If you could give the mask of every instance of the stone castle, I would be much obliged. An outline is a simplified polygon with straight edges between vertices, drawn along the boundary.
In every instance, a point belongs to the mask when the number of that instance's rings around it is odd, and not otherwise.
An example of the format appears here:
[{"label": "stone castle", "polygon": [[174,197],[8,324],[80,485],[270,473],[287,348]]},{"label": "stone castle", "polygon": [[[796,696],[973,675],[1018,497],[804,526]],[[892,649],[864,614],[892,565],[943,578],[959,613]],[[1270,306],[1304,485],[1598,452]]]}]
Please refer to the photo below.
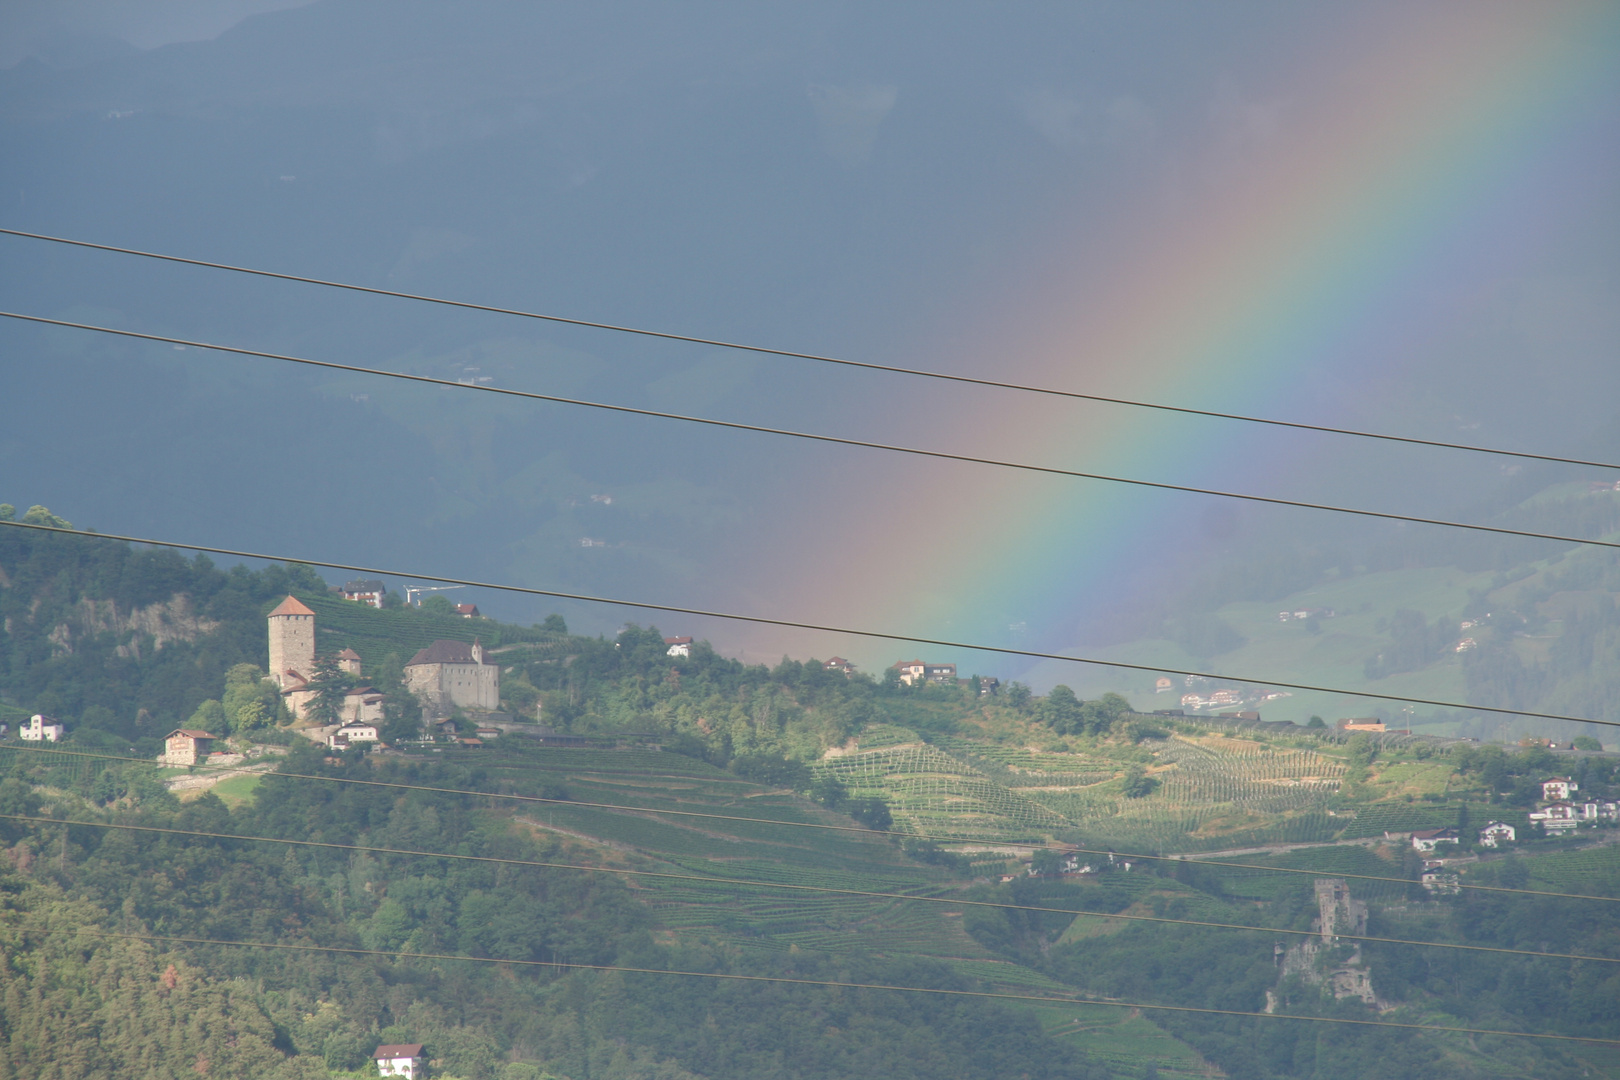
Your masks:
[{"label": "stone castle", "polygon": [[[484,711],[498,710],[500,665],[485,657],[481,644],[440,640],[417,652],[404,668],[406,687],[422,701],[428,719],[447,717],[456,708]],[[303,720],[316,693],[308,686],[316,665],[316,616],[313,610],[290,594],[268,616],[268,677],[278,685],[291,713]],[[382,694],[370,686],[358,685],[348,692],[342,714],[343,722],[377,723],[383,719]],[[345,649],[335,657],[340,668],[358,680],[361,673],[361,657],[351,649]]]}]

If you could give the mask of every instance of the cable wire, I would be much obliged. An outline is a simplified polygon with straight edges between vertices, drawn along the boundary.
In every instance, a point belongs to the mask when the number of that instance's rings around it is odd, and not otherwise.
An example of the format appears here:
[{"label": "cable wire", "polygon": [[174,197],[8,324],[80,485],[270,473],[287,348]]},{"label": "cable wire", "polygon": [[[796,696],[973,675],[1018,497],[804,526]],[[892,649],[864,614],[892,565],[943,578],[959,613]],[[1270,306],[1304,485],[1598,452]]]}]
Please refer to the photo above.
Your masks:
[{"label": "cable wire", "polygon": [[982,387],[1205,417],[1414,445],[1606,469],[1620,469],[1620,464],[1398,435],[1172,405],[1011,382],[747,344],[437,297],[172,255],[0,227],[0,234],[219,270],[438,305],[669,340]]},{"label": "cable wire", "polygon": [[[862,838],[875,839],[885,835],[863,826],[849,826],[604,803],[357,778],[293,773],[278,770],[266,776],[332,783],[494,799],[566,807],[662,815],[858,834]],[[1111,849],[1091,849],[1064,843],[1058,849],[1066,853],[1106,856],[1120,859],[1180,863],[1223,869],[1244,869],[1265,872],[1383,882],[1408,886],[1418,883],[1410,878],[1232,862],[1220,859],[1121,852]],[[1473,891],[1553,898],[1620,902],[1620,897],[1462,883],[1449,886]],[[905,833],[905,838],[947,843],[969,843],[1038,850],[1051,850],[1043,843],[924,833]],[[141,759],[14,745],[3,749],[48,753],[120,762],[142,764]],[[190,768],[211,771],[235,770],[237,766],[203,766]]]},{"label": "cable wire", "polygon": [[[393,961],[408,959],[469,962],[543,968],[676,976],[757,983],[769,983],[849,989],[904,992],[1076,1006],[1097,1006],[1274,1020],[1291,1020],[1474,1035],[1494,1035],[1610,1045],[1620,1040],[1568,1035],[1379,1020],[1278,1013],[1261,1013],[1206,1007],[1147,1004],[1110,999],[921,987],[888,984],[649,968],[401,951],[397,952],[282,942],[258,942],[173,935],[137,934],[84,927],[80,931],[104,937],[146,941],[172,941],[181,943],[381,957]],[[23,933],[45,934],[51,931],[20,927]]]},{"label": "cable wire", "polygon": [[1139,479],[822,434],[518,390],[282,354],[0,310],[0,316],[30,322],[300,364],[320,368],[626,414],[963,463],[1073,478],[1400,522],[1406,524],[1421,524],[1563,543],[1620,549],[1620,542],[1445,520]]},{"label": "cable wire", "polygon": [[[354,844],[256,836],[110,822],[83,821],[0,813],[0,819],[42,824],[109,829],[338,850],[418,858],[428,858],[672,880],[778,889],[820,894],[1104,918],[1317,938],[1321,931],[1288,929],[1159,916],[1106,912],[811,885],[510,858],[389,848]],[[1562,960],[1620,963],[1620,958],[1341,933],[1331,936],[1353,941],[1459,950]]]},{"label": "cable wire", "polygon": [[413,573],[377,567],[256,552],[213,546],[2,520],[0,526],[90,538],[153,545],[231,557],[304,564],[366,575],[426,580],[513,593],[765,625],[1045,660],[1050,660],[1159,674],[1173,674],[1378,700],[1521,717],[1620,727],[1618,721],[1495,706],[1479,705],[1230,674],[1220,674],[998,646],[978,644],[884,631],[849,628],[798,620],[717,611],[709,609],[607,597],[437,575]]}]

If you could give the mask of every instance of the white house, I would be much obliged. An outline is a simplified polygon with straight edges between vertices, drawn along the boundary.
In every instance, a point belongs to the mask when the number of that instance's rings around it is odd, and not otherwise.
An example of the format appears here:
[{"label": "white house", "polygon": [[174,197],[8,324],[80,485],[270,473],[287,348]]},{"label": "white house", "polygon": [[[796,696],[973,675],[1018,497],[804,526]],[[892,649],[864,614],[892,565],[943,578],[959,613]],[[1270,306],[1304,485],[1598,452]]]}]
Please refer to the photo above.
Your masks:
[{"label": "white house", "polygon": [[667,655],[675,657],[690,657],[693,638],[689,636],[678,636],[664,639]]},{"label": "white house", "polygon": [[1479,843],[1485,847],[1495,848],[1504,843],[1516,843],[1516,831],[1513,826],[1497,821],[1491,821],[1479,832]]},{"label": "white house", "polygon": [[25,741],[59,741],[65,734],[65,727],[59,720],[40,714],[35,714],[18,728],[18,737]]},{"label": "white house", "polygon": [[422,1052],[423,1044],[391,1044],[379,1046],[374,1052],[373,1056],[380,1076],[399,1076],[415,1080],[425,1075],[425,1060]]},{"label": "white house", "polygon": [[351,721],[342,725],[328,737],[328,745],[335,749],[344,749],[353,744],[363,742],[377,742],[379,738],[378,729],[375,724]]},{"label": "white house", "polygon": [[1568,800],[1572,792],[1579,790],[1579,785],[1566,777],[1554,777],[1542,782],[1543,798],[1547,802]]},{"label": "white house", "polygon": [[1564,801],[1555,801],[1548,804],[1528,815],[1532,822],[1540,821],[1547,833],[1560,833],[1573,831],[1577,828],[1580,818],[1580,810],[1572,804]]},{"label": "white house", "polygon": [[1451,827],[1442,829],[1420,830],[1414,831],[1411,836],[1411,841],[1413,848],[1421,852],[1433,852],[1441,843],[1457,844],[1459,840],[1459,831]]}]

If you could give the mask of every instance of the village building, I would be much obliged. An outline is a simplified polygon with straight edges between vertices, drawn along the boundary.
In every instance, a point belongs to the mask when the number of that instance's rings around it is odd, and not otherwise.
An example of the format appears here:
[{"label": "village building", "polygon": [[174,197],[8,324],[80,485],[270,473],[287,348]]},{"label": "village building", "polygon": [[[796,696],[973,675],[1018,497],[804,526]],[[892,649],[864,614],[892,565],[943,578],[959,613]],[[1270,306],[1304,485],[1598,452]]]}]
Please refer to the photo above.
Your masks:
[{"label": "village building", "polygon": [[342,596],[347,600],[366,604],[374,608],[381,609],[386,588],[382,581],[373,579],[358,579],[347,582],[341,589]]},{"label": "village building", "polygon": [[345,723],[359,723],[380,724],[385,717],[383,705],[385,698],[383,693],[370,686],[356,686],[346,692],[339,719]]},{"label": "village building", "polygon": [[176,729],[165,738],[165,751],[162,759],[165,764],[180,766],[190,766],[202,763],[207,757],[217,737],[207,732],[198,730]]},{"label": "village building", "polygon": [[468,604],[459,604],[455,605],[455,613],[461,617],[470,619],[483,618],[476,604]]},{"label": "village building", "polygon": [[1420,883],[1423,889],[1431,894],[1456,895],[1461,893],[1461,879],[1458,873],[1446,870],[1444,862],[1427,862],[1420,876]]},{"label": "village building", "polygon": [[418,1080],[425,1075],[425,1061],[422,1044],[390,1044],[377,1047],[372,1056],[376,1064],[379,1075],[404,1077],[408,1080]]},{"label": "village building", "polygon": [[663,639],[666,646],[666,654],[673,657],[690,658],[693,638],[689,636],[680,636]]},{"label": "village building", "polygon": [[1496,848],[1504,844],[1511,844],[1516,842],[1516,831],[1513,826],[1497,821],[1491,821],[1479,832],[1479,842],[1482,847]]},{"label": "village building", "polygon": [[1559,834],[1574,831],[1579,825],[1581,814],[1577,807],[1567,801],[1555,801],[1529,813],[1528,817],[1531,822],[1539,822],[1548,834]]},{"label": "village building", "polygon": [[1387,729],[1385,723],[1374,716],[1373,718],[1354,718],[1342,719],[1337,722],[1337,727],[1341,730],[1350,731],[1383,732]]},{"label": "village building", "polygon": [[345,648],[336,655],[335,659],[340,670],[352,676],[357,676],[361,675],[362,659],[352,648]]},{"label": "village building", "polygon": [[853,675],[856,666],[846,658],[835,656],[822,663],[825,671],[836,673],[841,673],[847,677]]},{"label": "village building", "polygon": [[376,724],[356,722],[347,722],[329,735],[327,741],[329,746],[334,749],[345,749],[354,744],[366,742],[375,743],[379,741],[379,733]]},{"label": "village building", "polygon": [[933,664],[918,660],[896,662],[892,667],[899,673],[899,679],[904,685],[911,686],[924,682],[943,684],[954,683],[957,679],[957,669],[955,664]]},{"label": "village building", "polygon": [[415,654],[404,669],[406,687],[420,699],[430,716],[446,716],[455,708],[495,711],[499,705],[499,664],[486,658],[481,644],[476,640],[470,646],[463,642],[439,640]]},{"label": "village building", "polygon": [[56,742],[65,736],[66,730],[62,722],[42,714],[34,714],[18,728],[18,738],[25,741],[41,741]]},{"label": "village building", "polygon": [[1414,849],[1421,852],[1433,852],[1441,844],[1457,845],[1460,839],[1458,830],[1454,828],[1444,828],[1440,829],[1416,830],[1411,834],[1411,844]]},{"label": "village building", "polygon": [[978,692],[981,697],[998,695],[1000,687],[999,678],[987,676],[976,676],[978,683]]},{"label": "village building", "polygon": [[1543,799],[1548,802],[1568,800],[1572,792],[1579,790],[1579,784],[1566,777],[1553,777],[1542,782]]}]

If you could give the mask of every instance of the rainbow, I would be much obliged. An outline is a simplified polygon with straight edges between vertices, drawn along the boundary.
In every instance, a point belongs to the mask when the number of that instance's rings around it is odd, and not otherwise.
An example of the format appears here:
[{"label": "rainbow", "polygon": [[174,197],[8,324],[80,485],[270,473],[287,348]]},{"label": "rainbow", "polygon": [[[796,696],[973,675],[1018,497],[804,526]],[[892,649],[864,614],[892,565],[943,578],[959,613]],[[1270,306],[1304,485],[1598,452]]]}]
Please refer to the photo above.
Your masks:
[{"label": "rainbow", "polygon": [[[1335,421],[1319,401],[1321,386],[1422,349],[1430,315],[1413,296],[1432,297],[1435,281],[1465,291],[1538,244],[1546,162],[1578,160],[1602,90],[1612,86],[1620,6],[1538,3],[1431,8],[1323,30],[1325,46],[1301,49],[1270,138],[1255,130],[1243,156],[1208,154],[1210,176],[1190,181],[1177,204],[1154,190],[1121,211],[1115,235],[1071,256],[1076,228],[1057,223],[1052,248],[1029,263],[1069,268],[1039,280],[1009,283],[1004,300],[985,305],[967,337],[918,343],[917,359],[1029,382],[1225,410]],[[1067,647],[1088,609],[1116,600],[1122,569],[1153,553],[1161,536],[1198,512],[1199,500],[1107,485],[906,463],[866,485],[851,481],[823,511],[826,525],[776,540],[774,566],[807,568],[757,590],[758,601],[820,621],[1043,649]],[[922,444],[1128,476],[1208,486],[1285,487],[1298,464],[1266,460],[1269,435],[1246,425],[1156,420],[1136,410],[1062,405],[984,392],[939,403],[911,434]],[[895,646],[805,639],[789,647],[798,655],[824,655],[835,648],[875,668],[896,658]],[[1008,675],[1007,659],[963,657],[962,664]],[[1272,114],[1254,109],[1255,129]]]}]

